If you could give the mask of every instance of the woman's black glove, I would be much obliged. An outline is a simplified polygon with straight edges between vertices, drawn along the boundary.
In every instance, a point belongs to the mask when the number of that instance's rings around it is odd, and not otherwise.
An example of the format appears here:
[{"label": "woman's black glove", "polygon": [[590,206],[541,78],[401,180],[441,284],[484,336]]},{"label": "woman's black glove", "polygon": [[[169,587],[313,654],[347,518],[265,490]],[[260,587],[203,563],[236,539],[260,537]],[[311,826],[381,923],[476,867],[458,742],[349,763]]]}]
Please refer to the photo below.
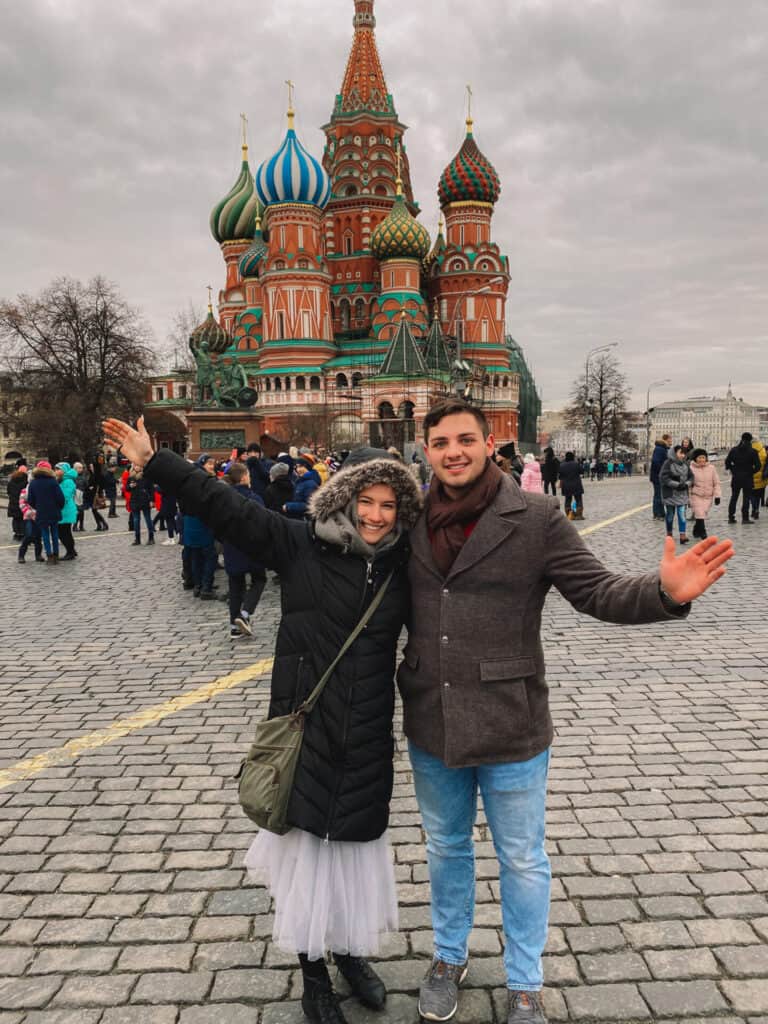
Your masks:
[{"label": "woman's black glove", "polygon": [[714,502],[715,506],[719,506],[721,502],[721,498],[720,497],[716,497],[714,500]]}]

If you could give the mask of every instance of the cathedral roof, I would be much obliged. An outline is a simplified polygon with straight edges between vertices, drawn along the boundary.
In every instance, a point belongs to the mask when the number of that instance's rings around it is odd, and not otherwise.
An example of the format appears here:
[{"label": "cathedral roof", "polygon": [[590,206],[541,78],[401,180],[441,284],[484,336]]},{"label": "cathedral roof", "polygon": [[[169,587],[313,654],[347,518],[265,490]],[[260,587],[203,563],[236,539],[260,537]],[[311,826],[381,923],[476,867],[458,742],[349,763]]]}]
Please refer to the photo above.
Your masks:
[{"label": "cathedral roof", "polygon": [[403,311],[398,329],[390,344],[377,375],[386,376],[410,377],[427,375],[427,367],[415,341],[405,311]]},{"label": "cathedral roof", "polygon": [[264,161],[256,172],[255,185],[259,197],[266,206],[277,203],[300,203],[311,204],[324,209],[331,197],[331,184],[330,179],[320,163],[303,146],[298,139],[293,126],[294,112],[289,108],[288,117],[288,131],[278,151],[271,157]]},{"label": "cathedral roof", "polygon": [[203,342],[207,342],[210,353],[220,353],[226,350],[232,343],[232,339],[216,320],[213,314],[213,307],[209,304],[207,317],[199,326],[192,331],[189,340],[189,346],[194,354]]},{"label": "cathedral roof", "polygon": [[444,235],[444,219],[441,213],[439,224],[438,234],[431,250],[424,259],[425,270],[429,271],[435,262],[440,259],[446,248],[446,241]]},{"label": "cathedral roof", "polygon": [[371,249],[377,259],[382,260],[397,258],[407,258],[423,260],[430,248],[430,237],[426,229],[411,215],[402,192],[402,182],[398,179],[397,194],[390,213],[376,228],[371,239]]},{"label": "cathedral roof", "polygon": [[236,181],[226,196],[215,205],[210,215],[210,227],[212,235],[219,244],[230,241],[241,241],[253,237],[256,216],[262,212],[254,187],[254,179],[249,166],[247,145],[243,143],[241,171]]},{"label": "cathedral roof", "polygon": [[341,91],[337,98],[335,114],[353,113],[362,110],[394,114],[392,99],[388,92],[383,70],[377,49],[374,31],[376,22],[373,10],[375,0],[355,0],[355,15],[353,21],[355,32],[352,48],[348,59]]},{"label": "cathedral roof", "polygon": [[444,171],[440,179],[438,191],[441,206],[445,207],[453,202],[470,201],[495,204],[499,197],[501,189],[500,179],[494,167],[478,148],[473,135],[473,121],[467,118],[467,135],[460,150]]},{"label": "cathedral roof", "polygon": [[428,370],[437,373],[450,373],[450,359],[447,351],[439,318],[436,310],[426,341],[425,349],[423,358]]},{"label": "cathedral roof", "polygon": [[242,278],[257,277],[259,264],[268,251],[268,247],[266,243],[263,239],[261,221],[261,217],[257,215],[252,245],[249,248],[242,256],[239,263],[239,272]]}]

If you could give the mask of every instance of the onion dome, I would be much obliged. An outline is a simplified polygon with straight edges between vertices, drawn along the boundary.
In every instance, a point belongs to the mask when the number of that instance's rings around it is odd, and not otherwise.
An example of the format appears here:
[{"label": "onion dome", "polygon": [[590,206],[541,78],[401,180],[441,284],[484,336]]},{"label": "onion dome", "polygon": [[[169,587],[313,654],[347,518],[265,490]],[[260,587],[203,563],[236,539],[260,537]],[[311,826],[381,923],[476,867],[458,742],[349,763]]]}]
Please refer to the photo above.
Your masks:
[{"label": "onion dome", "polygon": [[239,177],[225,197],[211,210],[210,223],[211,234],[220,245],[225,242],[246,240],[253,237],[255,228],[255,217],[263,212],[254,188],[254,179],[249,168],[247,143],[242,144],[242,163]]},{"label": "onion dome", "polygon": [[466,123],[467,127],[467,134],[463,144],[456,156],[444,171],[439,181],[438,194],[441,206],[445,207],[453,202],[479,202],[495,204],[499,198],[501,187],[499,176],[491,163],[480,151],[474,139],[472,118],[468,118]]},{"label": "onion dome", "polygon": [[402,190],[402,180],[398,177],[396,198],[389,214],[377,227],[373,233],[371,241],[371,248],[375,257],[380,261],[397,258],[405,258],[423,260],[430,250],[430,236],[426,229],[416,221],[408,209]]},{"label": "onion dome", "polygon": [[278,203],[301,203],[314,205],[322,209],[327,205],[331,195],[331,181],[321,164],[299,142],[294,129],[294,112],[291,107],[288,112],[288,131],[278,151],[258,168],[255,178],[255,185],[259,198],[265,206]]},{"label": "onion dome", "polygon": [[262,231],[261,218],[257,213],[253,239],[253,243],[240,259],[239,266],[239,272],[242,278],[250,278],[258,276],[258,272],[259,264],[268,251],[268,247],[263,238]]},{"label": "onion dome", "polygon": [[189,343],[190,349],[194,353],[199,349],[203,342],[207,342],[210,353],[220,353],[226,350],[232,343],[232,339],[214,317],[212,306],[209,302],[207,318],[190,334]]},{"label": "onion dome", "polygon": [[426,271],[430,270],[443,254],[446,248],[446,243],[444,233],[445,222],[442,213],[439,220],[439,228],[437,237],[431,250],[424,259],[424,267]]}]

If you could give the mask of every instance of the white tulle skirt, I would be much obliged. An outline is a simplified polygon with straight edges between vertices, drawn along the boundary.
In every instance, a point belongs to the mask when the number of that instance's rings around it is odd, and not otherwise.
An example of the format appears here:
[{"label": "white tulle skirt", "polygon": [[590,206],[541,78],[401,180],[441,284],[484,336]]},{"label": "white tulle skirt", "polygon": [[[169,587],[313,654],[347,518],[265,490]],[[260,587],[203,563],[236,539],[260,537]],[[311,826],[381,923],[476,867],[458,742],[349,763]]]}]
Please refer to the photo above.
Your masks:
[{"label": "white tulle skirt", "polygon": [[311,959],[319,959],[331,951],[359,956],[378,954],[381,934],[398,930],[397,903],[392,855],[387,834],[372,842],[327,842],[305,831],[294,829],[282,837],[261,829],[247,852],[244,863],[253,881],[268,886],[275,904],[273,939],[282,951],[305,954]]}]

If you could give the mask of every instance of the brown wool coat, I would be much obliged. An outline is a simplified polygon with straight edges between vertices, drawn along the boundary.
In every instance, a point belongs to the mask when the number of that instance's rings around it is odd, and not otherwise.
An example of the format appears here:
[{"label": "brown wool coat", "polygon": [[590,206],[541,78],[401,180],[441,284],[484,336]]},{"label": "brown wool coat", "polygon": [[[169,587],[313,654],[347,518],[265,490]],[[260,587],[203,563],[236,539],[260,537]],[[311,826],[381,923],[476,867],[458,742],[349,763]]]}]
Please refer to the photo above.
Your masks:
[{"label": "brown wool coat", "polygon": [[495,500],[484,513],[445,579],[434,565],[424,514],[411,533],[412,552],[409,570],[412,598],[412,620],[403,660],[398,671],[398,685],[403,698],[405,733],[412,743],[454,767],[527,760],[548,748],[554,735],[540,632],[542,608],[549,588],[554,585],[577,610],[611,623],[632,624],[685,617],[690,606],[671,613],[662,601],[657,573],[629,576],[609,572],[586,545],[551,497],[523,492],[511,478],[505,477]]}]

